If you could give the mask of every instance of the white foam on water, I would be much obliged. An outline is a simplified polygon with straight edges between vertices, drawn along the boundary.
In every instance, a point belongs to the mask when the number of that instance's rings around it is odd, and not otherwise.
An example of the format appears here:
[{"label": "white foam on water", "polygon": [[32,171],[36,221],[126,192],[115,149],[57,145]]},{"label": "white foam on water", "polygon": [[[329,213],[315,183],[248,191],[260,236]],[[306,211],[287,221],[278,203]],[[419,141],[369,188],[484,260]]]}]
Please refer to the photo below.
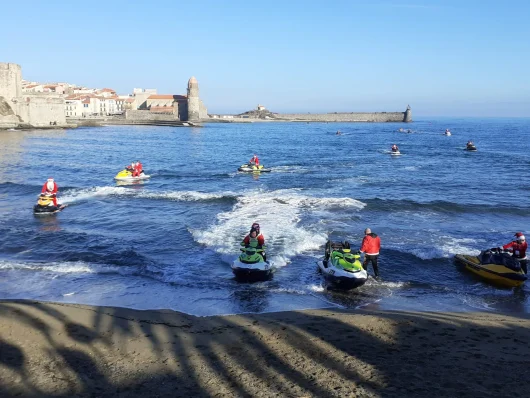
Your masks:
[{"label": "white foam on water", "polygon": [[320,293],[325,291],[326,290],[324,286],[320,285],[311,285],[310,284],[309,289],[311,292]]},{"label": "white foam on water", "polygon": [[404,287],[407,283],[408,282],[387,282],[381,281],[376,283],[379,285],[391,288],[400,288]]},{"label": "white foam on water", "polygon": [[105,186],[103,187],[95,187],[83,189],[73,190],[64,195],[58,196],[58,201],[65,204],[69,204],[87,200],[92,198],[112,196],[113,195],[124,195],[128,194],[128,190],[130,195],[134,193],[133,191],[122,187],[117,187]]},{"label": "white foam on water", "polygon": [[235,193],[229,191],[225,192],[215,192],[211,193],[194,191],[179,191],[157,192],[153,192],[143,189],[139,190],[124,187],[106,186],[104,187],[95,187],[84,189],[74,190],[65,195],[60,198],[60,202],[68,204],[91,199],[100,197],[119,196],[126,196],[151,199],[160,199],[180,201],[200,201],[220,199],[224,197],[236,197]]},{"label": "white foam on water", "polygon": [[409,241],[398,244],[389,244],[386,247],[407,253],[410,253],[423,260],[427,260],[439,258],[449,258],[462,253],[472,255],[478,255],[481,251],[476,249],[477,245],[484,241],[479,239],[463,238],[457,238],[449,236],[441,236],[434,234],[430,234],[431,237],[427,242],[424,235],[421,241]]},{"label": "white foam on water", "polygon": [[315,197],[302,194],[300,189],[290,189],[267,192],[254,191],[237,198],[237,202],[230,211],[218,214],[216,223],[206,230],[189,230],[196,241],[211,248],[219,253],[237,255],[237,250],[243,238],[248,232],[253,222],[260,223],[261,231],[265,237],[266,243],[271,260],[279,267],[286,265],[291,258],[301,253],[319,249],[325,244],[327,237],[324,227],[321,223],[311,226],[302,226],[301,222],[303,218],[316,212],[321,213],[337,208],[361,210],[366,204],[350,198]]},{"label": "white foam on water", "polygon": [[272,172],[287,173],[305,173],[309,172],[309,169],[305,167],[299,166],[276,166],[272,167]]},{"label": "white foam on water", "polygon": [[0,260],[0,270],[23,270],[34,271],[51,272],[59,274],[73,274],[77,273],[82,274],[117,273],[124,275],[128,275],[138,271],[127,267],[120,267],[109,265],[92,265],[82,261],[72,262],[53,262],[47,263],[12,261]]}]

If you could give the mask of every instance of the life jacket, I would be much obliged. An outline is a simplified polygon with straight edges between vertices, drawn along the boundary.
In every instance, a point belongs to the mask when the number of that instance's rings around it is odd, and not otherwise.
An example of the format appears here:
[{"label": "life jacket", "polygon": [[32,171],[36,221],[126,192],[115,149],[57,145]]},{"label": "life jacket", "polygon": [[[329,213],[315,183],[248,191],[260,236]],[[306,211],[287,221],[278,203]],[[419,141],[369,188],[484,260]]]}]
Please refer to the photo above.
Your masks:
[{"label": "life jacket", "polygon": [[249,246],[256,248],[260,245],[259,244],[257,237],[255,238],[249,237]]}]

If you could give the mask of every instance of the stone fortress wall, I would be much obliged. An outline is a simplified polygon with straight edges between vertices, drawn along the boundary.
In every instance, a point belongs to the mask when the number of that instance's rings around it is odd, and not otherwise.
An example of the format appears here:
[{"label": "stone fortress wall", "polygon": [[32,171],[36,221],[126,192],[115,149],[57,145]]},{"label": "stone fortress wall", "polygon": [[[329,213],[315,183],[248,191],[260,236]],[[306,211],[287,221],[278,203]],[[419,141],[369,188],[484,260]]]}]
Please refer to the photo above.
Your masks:
[{"label": "stone fortress wall", "polygon": [[258,105],[257,109],[252,110],[238,115],[210,115],[209,122],[214,122],[243,123],[263,121],[272,122],[284,121],[295,122],[372,122],[376,123],[393,122],[412,122],[412,112],[409,105],[404,112],[345,112],[323,113],[298,113],[290,114],[274,113],[268,110],[263,105]]},{"label": "stone fortress wall", "polygon": [[337,113],[315,114],[277,114],[275,119],[283,119],[291,121],[303,121],[336,122],[374,122],[378,123],[385,122],[408,122],[412,119],[407,120],[407,112],[363,112],[357,113],[354,112],[350,113]]},{"label": "stone fortress wall", "polygon": [[15,128],[19,127],[28,128],[36,127],[41,128],[67,127],[65,112],[65,103],[64,98],[58,95],[39,93],[32,94],[22,93],[22,73],[20,65],[9,63],[0,63],[0,128]]},{"label": "stone fortress wall", "polygon": [[144,120],[153,121],[164,121],[179,120],[178,117],[174,114],[155,113],[144,110],[125,110],[125,119],[131,121],[140,121]]},{"label": "stone fortress wall", "polygon": [[[138,121],[188,121],[193,123],[208,119],[207,109],[203,102],[199,96],[199,86],[196,78],[192,76],[188,81],[186,101],[174,100],[172,113],[163,113],[151,112],[146,102],[149,98],[150,94],[141,94],[146,98],[141,98],[138,102],[139,107],[138,110],[127,110],[125,113],[125,119],[133,122]],[[139,94],[135,94],[137,97]]]}]

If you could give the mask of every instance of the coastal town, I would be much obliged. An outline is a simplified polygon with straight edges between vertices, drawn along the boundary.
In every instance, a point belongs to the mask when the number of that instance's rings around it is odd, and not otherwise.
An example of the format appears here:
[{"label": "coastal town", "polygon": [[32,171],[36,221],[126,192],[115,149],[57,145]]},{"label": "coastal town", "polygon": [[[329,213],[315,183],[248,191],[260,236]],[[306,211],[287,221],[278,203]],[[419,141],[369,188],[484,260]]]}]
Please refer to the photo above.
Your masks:
[{"label": "coastal town", "polygon": [[169,126],[197,126],[204,122],[243,122],[266,121],[320,122],[403,122],[407,123],[412,121],[411,107],[407,106],[405,112],[340,112],[318,113],[273,113],[260,104],[253,110],[235,114],[219,114],[209,113],[199,94],[199,85],[196,77],[189,78],[185,94],[173,94],[159,93],[156,88],[134,88],[131,93],[121,94],[111,88],[93,88],[65,82],[42,82],[23,79],[21,66],[13,63],[0,63],[0,129],[20,128],[69,128],[105,124],[143,124]]}]

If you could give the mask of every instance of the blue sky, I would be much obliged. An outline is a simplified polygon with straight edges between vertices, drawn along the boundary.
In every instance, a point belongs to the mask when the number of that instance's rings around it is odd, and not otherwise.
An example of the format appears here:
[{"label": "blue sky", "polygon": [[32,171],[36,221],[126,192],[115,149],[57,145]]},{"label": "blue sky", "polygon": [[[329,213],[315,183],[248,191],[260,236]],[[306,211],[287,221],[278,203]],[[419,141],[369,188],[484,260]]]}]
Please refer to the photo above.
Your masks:
[{"label": "blue sky", "polygon": [[2,6],[0,61],[22,64],[24,79],[41,81],[62,81],[95,87],[112,87],[122,94],[131,93],[133,87],[156,88],[160,94],[185,94],[187,79],[193,75],[198,79],[202,98],[211,113],[238,113],[254,108],[259,102],[275,112],[402,111],[410,103],[415,116],[530,116],[530,1],[454,0],[410,0],[246,1],[164,0],[152,1],[62,1],[49,0],[9,2]]}]

